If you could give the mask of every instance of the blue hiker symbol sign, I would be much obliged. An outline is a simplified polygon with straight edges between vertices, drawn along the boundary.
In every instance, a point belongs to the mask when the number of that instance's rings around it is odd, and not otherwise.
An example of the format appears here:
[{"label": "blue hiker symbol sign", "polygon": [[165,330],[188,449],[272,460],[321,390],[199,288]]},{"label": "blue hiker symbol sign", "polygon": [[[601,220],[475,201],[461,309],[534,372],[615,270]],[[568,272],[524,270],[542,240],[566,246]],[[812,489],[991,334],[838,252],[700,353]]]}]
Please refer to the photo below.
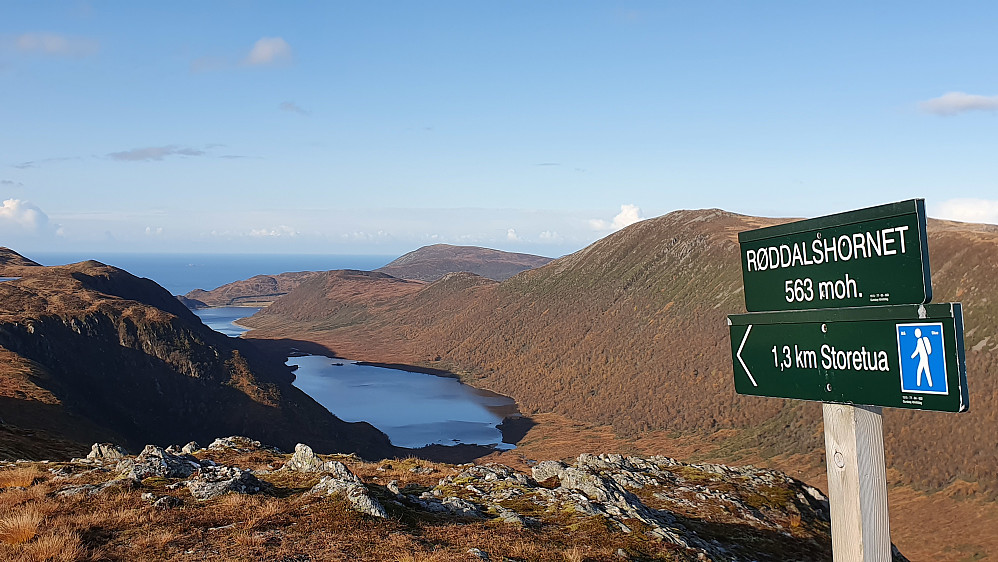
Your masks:
[{"label": "blue hiker symbol sign", "polygon": [[901,392],[928,394],[948,394],[943,336],[943,328],[941,323],[913,323],[911,324],[897,324],[897,336],[901,377]]}]

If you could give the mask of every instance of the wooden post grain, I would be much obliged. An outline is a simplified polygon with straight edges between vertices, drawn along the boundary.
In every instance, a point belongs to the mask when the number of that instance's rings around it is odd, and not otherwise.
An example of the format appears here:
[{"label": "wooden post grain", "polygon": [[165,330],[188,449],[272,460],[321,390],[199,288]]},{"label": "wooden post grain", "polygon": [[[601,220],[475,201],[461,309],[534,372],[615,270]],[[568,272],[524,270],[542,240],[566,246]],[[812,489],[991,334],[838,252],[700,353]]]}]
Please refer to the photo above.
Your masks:
[{"label": "wooden post grain", "polygon": [[824,432],[831,518],[833,557],[834,562],[890,562],[891,556],[881,408],[873,406],[859,406],[825,403],[823,407]]}]

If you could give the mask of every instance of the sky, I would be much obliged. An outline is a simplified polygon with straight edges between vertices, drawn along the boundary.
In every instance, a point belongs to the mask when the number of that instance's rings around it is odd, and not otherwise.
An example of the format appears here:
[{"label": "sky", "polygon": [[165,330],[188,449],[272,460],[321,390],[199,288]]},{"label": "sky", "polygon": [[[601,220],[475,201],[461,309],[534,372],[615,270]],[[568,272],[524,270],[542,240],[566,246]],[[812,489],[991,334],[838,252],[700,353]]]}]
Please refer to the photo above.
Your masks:
[{"label": "sky", "polygon": [[772,2],[458,1],[408,2],[18,2],[0,0],[0,243],[20,251],[398,254],[432,243],[468,244],[560,257],[631,223],[680,209],[718,208],[749,215],[811,217],[921,196],[931,217],[998,224],[998,4],[989,2]]}]

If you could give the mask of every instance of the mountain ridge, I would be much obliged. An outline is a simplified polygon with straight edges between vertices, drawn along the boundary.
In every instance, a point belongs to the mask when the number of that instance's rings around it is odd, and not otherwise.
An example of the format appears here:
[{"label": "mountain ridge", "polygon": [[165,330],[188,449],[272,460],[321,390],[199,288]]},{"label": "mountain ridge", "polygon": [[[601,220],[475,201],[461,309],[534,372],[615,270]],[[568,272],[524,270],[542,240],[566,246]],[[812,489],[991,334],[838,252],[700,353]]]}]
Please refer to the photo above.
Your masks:
[{"label": "mountain ridge", "polygon": [[530,254],[509,252],[474,246],[457,246],[446,244],[436,244],[423,247],[403,255],[384,266],[375,270],[400,278],[428,282],[436,281],[448,273],[467,272],[497,281],[502,281],[523,271],[541,266],[553,260],[549,258]]}]

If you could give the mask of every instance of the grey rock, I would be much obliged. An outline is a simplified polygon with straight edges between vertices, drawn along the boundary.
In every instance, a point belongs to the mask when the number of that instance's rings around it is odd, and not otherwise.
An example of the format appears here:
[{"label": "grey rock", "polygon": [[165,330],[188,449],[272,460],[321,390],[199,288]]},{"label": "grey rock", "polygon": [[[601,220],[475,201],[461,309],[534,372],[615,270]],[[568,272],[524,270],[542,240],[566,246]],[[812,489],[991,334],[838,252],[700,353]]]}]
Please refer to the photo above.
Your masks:
[{"label": "grey rock", "polygon": [[560,480],[560,474],[565,470],[566,465],[558,461],[553,461],[547,460],[541,462],[531,468],[533,479],[538,482],[542,482],[554,477],[558,477]]},{"label": "grey rock", "polygon": [[284,465],[281,470],[309,473],[318,473],[329,472],[343,474],[341,468],[345,469],[345,465],[337,461],[333,461],[323,462],[313,451],[308,445],[300,443],[295,446],[295,451],[291,458]]},{"label": "grey rock", "polygon": [[193,474],[196,469],[200,468],[200,464],[191,458],[175,455],[166,451],[162,448],[152,445],[147,445],[140,454],[133,459],[122,459],[117,465],[116,470],[126,477],[140,480],[150,477],[179,478],[185,478]]},{"label": "grey rock", "polygon": [[174,496],[167,495],[160,498],[153,502],[153,507],[164,509],[167,509],[181,506],[183,504],[183,500]]},{"label": "grey rock", "polygon": [[66,488],[57,492],[56,491],[56,496],[66,498],[81,495],[89,495],[95,493],[98,488],[96,485],[83,485],[79,486],[75,486]]},{"label": "grey rock", "polygon": [[479,509],[472,503],[464,499],[453,496],[442,499],[441,504],[449,510],[453,514],[460,517],[479,518],[483,517]]},{"label": "grey rock", "polygon": [[251,494],[261,491],[265,485],[250,472],[234,467],[223,466],[201,467],[194,474],[185,484],[193,497],[200,500],[212,499],[228,492]]},{"label": "grey rock", "polygon": [[114,461],[118,461],[128,455],[127,451],[118,445],[111,443],[94,443],[90,452],[86,458],[90,460],[107,462]]},{"label": "grey rock", "polygon": [[56,497],[72,497],[82,495],[93,495],[108,491],[112,491],[116,490],[127,491],[136,489],[140,487],[141,483],[134,479],[127,477],[123,477],[110,480],[98,485],[84,485],[68,487],[56,493]]},{"label": "grey rock", "polygon": [[228,437],[215,439],[208,448],[213,450],[234,449],[244,451],[262,448],[261,442],[243,436],[232,436]]},{"label": "grey rock", "polygon": [[199,445],[195,441],[191,441],[182,447],[181,452],[185,454],[191,454],[200,449]]},{"label": "grey rock", "polygon": [[518,514],[515,511],[497,506],[498,515],[498,519],[503,522],[519,526],[526,526],[526,521]]},{"label": "grey rock", "polygon": [[381,504],[371,496],[367,488],[360,479],[350,472],[345,465],[336,461],[331,461],[332,473],[323,477],[307,494],[330,496],[335,495],[342,495],[351,504],[352,508],[362,513],[381,518],[387,518],[387,513]]},{"label": "grey rock", "polygon": [[478,548],[470,548],[467,552],[472,558],[484,561],[489,561],[490,559],[489,555],[485,552]]},{"label": "grey rock", "polygon": [[392,493],[397,497],[401,497],[401,490],[399,489],[397,480],[392,480],[386,485],[386,489]]}]

